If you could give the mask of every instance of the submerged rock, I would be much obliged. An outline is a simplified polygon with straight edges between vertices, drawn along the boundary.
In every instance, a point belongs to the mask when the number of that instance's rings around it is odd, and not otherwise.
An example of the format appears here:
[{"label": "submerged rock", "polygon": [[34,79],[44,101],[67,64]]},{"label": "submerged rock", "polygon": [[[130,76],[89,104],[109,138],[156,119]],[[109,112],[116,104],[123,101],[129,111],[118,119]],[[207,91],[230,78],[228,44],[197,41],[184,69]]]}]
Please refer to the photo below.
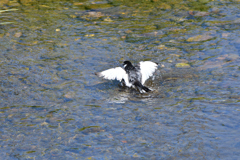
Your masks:
[{"label": "submerged rock", "polygon": [[193,42],[206,41],[211,39],[215,37],[214,36],[208,35],[196,35],[198,36],[194,36],[187,39],[188,42]]},{"label": "submerged rock", "polygon": [[191,66],[187,63],[177,63],[175,66],[175,67],[180,68],[189,68]]}]

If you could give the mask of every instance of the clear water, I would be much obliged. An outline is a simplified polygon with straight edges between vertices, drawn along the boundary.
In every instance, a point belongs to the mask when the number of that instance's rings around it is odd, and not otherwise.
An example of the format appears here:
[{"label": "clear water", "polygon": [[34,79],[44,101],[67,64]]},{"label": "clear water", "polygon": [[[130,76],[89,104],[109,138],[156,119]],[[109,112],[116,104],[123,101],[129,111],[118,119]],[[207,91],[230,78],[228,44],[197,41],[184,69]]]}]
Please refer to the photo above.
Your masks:
[{"label": "clear water", "polygon": [[[173,1],[166,2],[158,1],[87,1],[75,2],[62,0],[53,2],[44,1],[36,2],[26,0],[18,2],[14,1],[5,1],[0,3],[0,112],[0,159],[94,159],[98,160],[113,159],[239,159],[240,155],[240,92],[240,64],[240,14],[238,1]],[[118,82],[104,80],[95,76],[93,73],[121,65],[124,60],[129,60],[135,63],[144,60],[149,60],[161,63],[153,78],[145,84],[155,91],[147,94],[140,94],[133,90],[120,88]]]}]

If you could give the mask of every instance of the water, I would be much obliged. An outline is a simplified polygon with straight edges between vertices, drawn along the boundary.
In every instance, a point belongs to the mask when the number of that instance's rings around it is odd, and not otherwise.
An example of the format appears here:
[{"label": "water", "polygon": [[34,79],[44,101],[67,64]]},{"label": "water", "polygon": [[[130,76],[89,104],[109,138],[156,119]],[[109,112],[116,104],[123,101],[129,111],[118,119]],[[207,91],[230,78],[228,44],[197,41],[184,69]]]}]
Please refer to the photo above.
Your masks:
[{"label": "water", "polygon": [[[202,1],[196,2],[188,1],[180,2],[141,1],[137,2],[121,1],[93,1],[71,2],[62,0],[57,2],[40,2],[24,1],[20,3],[13,1],[1,2],[0,27],[0,127],[0,159],[161,159],[239,159],[240,153],[239,123],[240,119],[240,96],[239,91],[240,82],[239,71],[240,27],[239,1],[224,1],[218,2]],[[144,60],[151,60],[160,64],[153,78],[147,81],[146,85],[155,91],[147,94],[140,94],[134,90],[120,88],[118,82],[104,80],[95,76],[93,73],[121,65],[124,60],[130,60],[134,63]]]}]

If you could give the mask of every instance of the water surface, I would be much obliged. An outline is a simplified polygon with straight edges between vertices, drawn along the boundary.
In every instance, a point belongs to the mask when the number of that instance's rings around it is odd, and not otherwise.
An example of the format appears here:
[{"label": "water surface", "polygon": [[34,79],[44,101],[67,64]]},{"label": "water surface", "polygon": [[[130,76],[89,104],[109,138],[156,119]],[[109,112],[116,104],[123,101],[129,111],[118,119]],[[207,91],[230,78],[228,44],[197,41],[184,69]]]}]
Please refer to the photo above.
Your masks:
[{"label": "water surface", "polygon": [[[239,159],[240,153],[240,140],[239,136],[240,128],[240,96],[239,92],[240,80],[240,61],[239,57],[240,49],[240,14],[238,1],[171,1],[165,2],[156,0],[150,1],[74,1],[36,2],[27,0],[18,2],[12,1],[0,2],[0,83],[0,158],[5,159],[162,159]],[[124,60],[129,60],[136,64],[143,60],[151,60],[160,64],[153,78],[148,80],[146,85],[155,91],[147,94],[140,94],[134,90],[119,87],[118,82],[104,80],[95,76],[93,73],[121,65]]]}]

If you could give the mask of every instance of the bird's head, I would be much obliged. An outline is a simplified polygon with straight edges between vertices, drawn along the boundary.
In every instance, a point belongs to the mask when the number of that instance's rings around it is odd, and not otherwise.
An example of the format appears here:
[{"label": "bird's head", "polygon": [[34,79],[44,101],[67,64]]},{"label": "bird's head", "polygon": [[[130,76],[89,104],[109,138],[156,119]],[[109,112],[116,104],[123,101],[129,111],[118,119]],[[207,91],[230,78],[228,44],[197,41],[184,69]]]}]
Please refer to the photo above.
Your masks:
[{"label": "bird's head", "polygon": [[124,60],[123,65],[124,68],[132,66],[132,63],[129,61],[125,61]]}]

